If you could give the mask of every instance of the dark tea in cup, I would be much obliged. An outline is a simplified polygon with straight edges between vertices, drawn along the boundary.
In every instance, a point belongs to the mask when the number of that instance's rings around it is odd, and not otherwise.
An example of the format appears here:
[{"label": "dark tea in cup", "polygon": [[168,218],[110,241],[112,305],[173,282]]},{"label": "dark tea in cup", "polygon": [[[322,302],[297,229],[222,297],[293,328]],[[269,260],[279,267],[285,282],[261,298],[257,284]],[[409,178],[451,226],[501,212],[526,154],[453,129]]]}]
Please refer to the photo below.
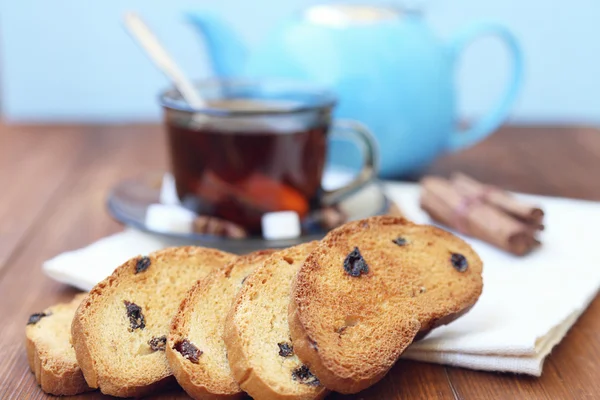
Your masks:
[{"label": "dark tea in cup", "polygon": [[278,211],[295,211],[302,219],[311,210],[344,195],[344,191],[361,186],[373,177],[373,144],[367,132],[356,126],[340,130],[366,145],[366,167],[356,180],[347,187],[331,192],[324,191],[320,186],[326,160],[328,138],[331,132],[331,113],[334,103],[333,97],[326,92],[301,85],[219,81],[200,85],[198,89],[207,101],[207,107],[201,110],[188,109],[174,90],[162,95],[169,144],[171,165],[179,198],[184,206],[202,215],[215,216],[237,224],[253,234],[260,234],[262,215]]}]

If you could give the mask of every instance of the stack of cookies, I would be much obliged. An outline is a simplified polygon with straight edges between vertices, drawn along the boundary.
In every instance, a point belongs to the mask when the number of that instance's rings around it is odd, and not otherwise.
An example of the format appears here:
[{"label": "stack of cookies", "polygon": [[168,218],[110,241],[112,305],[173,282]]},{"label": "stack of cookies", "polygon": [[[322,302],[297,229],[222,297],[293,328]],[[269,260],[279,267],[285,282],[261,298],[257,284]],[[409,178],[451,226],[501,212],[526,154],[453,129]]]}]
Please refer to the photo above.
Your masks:
[{"label": "stack of cookies", "polygon": [[330,232],[322,241],[308,243],[282,250],[265,250],[242,256],[196,247],[171,248],[128,261],[84,297],[31,316],[26,329],[28,360],[43,391],[57,395],[70,395],[93,389],[118,397],[144,396],[176,381],[194,399],[241,399],[246,393],[255,399],[321,399],[330,391],[355,394],[379,381],[389,370],[408,346],[439,325],[446,324],[464,314],[475,304],[482,290],[482,262],[468,244],[450,233],[431,226],[418,225],[396,217],[374,217],[348,223]]}]

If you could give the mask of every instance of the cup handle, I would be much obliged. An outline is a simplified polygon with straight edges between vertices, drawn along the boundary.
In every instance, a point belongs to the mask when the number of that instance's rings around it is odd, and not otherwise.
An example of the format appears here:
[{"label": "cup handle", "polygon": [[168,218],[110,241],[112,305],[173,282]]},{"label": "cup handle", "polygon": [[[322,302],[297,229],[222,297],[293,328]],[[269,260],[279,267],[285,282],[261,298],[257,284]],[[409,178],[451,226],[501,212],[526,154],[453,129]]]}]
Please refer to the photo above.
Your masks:
[{"label": "cup handle", "polygon": [[468,26],[456,34],[449,44],[450,52],[453,61],[456,62],[458,56],[472,40],[484,35],[494,35],[503,41],[512,57],[512,75],[505,91],[499,102],[484,116],[470,128],[465,131],[457,130],[449,137],[448,150],[455,151],[470,146],[485,138],[497,128],[507,116],[511,107],[516,99],[523,80],[523,61],[522,52],[517,39],[507,28],[494,23],[480,22]]},{"label": "cup handle", "polygon": [[362,124],[356,121],[348,120],[335,120],[333,124],[331,136],[350,140],[357,144],[361,151],[363,159],[363,166],[361,170],[355,178],[351,182],[344,186],[333,190],[323,190],[321,198],[322,204],[327,205],[333,204],[362,188],[376,177],[378,169],[379,157],[377,147],[377,143],[369,130]]}]

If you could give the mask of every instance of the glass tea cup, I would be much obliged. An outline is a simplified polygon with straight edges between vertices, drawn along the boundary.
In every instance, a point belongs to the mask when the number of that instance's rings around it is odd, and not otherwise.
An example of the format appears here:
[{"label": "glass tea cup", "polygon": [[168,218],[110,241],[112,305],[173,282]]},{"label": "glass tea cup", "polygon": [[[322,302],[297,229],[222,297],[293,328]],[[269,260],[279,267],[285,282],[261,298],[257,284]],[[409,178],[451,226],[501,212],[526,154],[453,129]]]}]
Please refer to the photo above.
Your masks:
[{"label": "glass tea cup", "polygon": [[[284,81],[211,80],[197,83],[197,90],[207,102],[206,108],[191,109],[175,89],[166,90],[160,98],[163,109],[169,147],[171,167],[178,195],[183,205],[201,215],[214,216],[236,224],[252,234],[261,234],[261,217],[267,213],[279,211],[295,211],[302,220],[310,211],[335,203],[369,183],[376,175],[377,152],[374,140],[368,130],[358,122],[332,120],[332,111],[335,105],[335,97],[328,91],[309,84]],[[353,141],[362,152],[363,164],[360,171],[350,183],[334,190],[323,190],[321,182],[326,162],[328,141],[333,138],[341,138]]]}]

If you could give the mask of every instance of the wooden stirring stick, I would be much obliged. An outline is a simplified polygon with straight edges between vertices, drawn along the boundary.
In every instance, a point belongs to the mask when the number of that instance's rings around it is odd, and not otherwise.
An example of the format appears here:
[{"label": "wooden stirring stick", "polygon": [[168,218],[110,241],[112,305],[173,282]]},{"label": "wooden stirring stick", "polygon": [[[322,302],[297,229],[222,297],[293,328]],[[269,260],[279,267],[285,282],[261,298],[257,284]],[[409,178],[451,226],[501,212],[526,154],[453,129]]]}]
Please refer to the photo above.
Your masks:
[{"label": "wooden stirring stick", "polygon": [[149,28],[135,12],[128,12],[124,17],[124,22],[130,33],[137,41],[157,67],[169,78],[181,94],[184,100],[194,109],[202,108],[206,106],[206,102],[200,95],[190,80],[185,75],[173,60]]}]

